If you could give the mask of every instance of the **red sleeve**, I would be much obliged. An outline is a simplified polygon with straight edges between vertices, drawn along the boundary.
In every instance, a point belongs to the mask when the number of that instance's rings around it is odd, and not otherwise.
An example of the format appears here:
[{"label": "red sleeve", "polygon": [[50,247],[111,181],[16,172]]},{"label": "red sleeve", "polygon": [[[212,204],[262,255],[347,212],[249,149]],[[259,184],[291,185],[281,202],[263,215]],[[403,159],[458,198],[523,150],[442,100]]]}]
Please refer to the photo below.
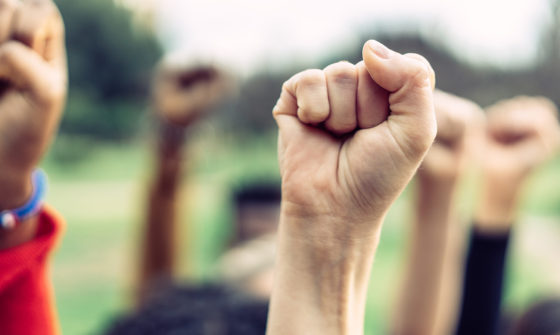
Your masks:
[{"label": "red sleeve", "polygon": [[55,310],[53,291],[49,275],[49,256],[63,230],[63,221],[52,209],[45,207],[39,215],[38,233],[35,239],[20,246],[0,251],[0,333],[8,335],[19,335],[36,334],[47,335],[60,334],[60,332]]}]

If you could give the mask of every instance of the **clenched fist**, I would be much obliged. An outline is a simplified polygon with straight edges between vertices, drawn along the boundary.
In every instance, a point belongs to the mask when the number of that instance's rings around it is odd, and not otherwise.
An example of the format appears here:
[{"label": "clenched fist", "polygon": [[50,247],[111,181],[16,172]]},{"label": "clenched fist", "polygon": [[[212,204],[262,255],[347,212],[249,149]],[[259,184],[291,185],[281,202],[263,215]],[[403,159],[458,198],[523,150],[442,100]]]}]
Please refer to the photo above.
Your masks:
[{"label": "clenched fist", "polygon": [[538,166],[557,152],[560,145],[560,128],[558,124],[556,106],[548,99],[541,97],[529,97],[521,96],[512,99],[501,101],[487,109],[487,129],[484,146],[481,150],[483,152],[482,167],[483,179],[482,192],[476,215],[477,221],[486,224],[499,224],[507,226],[511,224],[515,218],[515,212],[521,188],[528,175]]},{"label": "clenched fist", "polygon": [[470,152],[480,143],[483,132],[485,121],[484,113],[478,105],[471,101],[436,89],[434,93],[435,110],[438,127],[437,135],[434,143],[430,149],[418,171],[418,176],[423,182],[436,183],[454,183],[458,178]]},{"label": "clenched fist", "polygon": [[333,64],[322,70],[308,70],[295,75],[284,84],[281,96],[274,109],[273,113],[279,127],[279,161],[282,178],[283,198],[283,215],[305,218],[344,219],[349,223],[340,228],[349,231],[362,226],[367,229],[371,221],[382,218],[391,204],[409,181],[434,139],[436,131],[433,102],[434,73],[427,61],[419,55],[412,54],[402,55],[389,49],[375,41],[368,41],[363,48],[363,61],[355,65],[345,62]]},{"label": "clenched fist", "polygon": [[344,62],[333,64],[322,70],[310,70],[299,73],[286,82],[273,113],[279,127],[279,161],[282,180],[282,204],[274,284],[268,320],[268,334],[362,334],[366,294],[371,265],[376,248],[382,221],[389,207],[412,177],[435,137],[436,129],[433,101],[434,74],[428,62],[422,56],[411,54],[403,55],[388,49],[377,41],[368,41],[363,48],[363,61],[355,65]]},{"label": "clenched fist", "polygon": [[64,106],[67,87],[66,57],[65,53],[63,23],[59,13],[51,0],[0,0],[0,210],[14,208],[25,203],[31,192],[30,176],[53,138]]},{"label": "clenched fist", "polygon": [[162,64],[158,69],[154,79],[153,95],[154,97],[155,109],[162,118],[176,125],[183,126],[189,125],[221,100],[229,93],[230,87],[230,79],[222,71],[215,67],[210,65],[203,65],[175,66],[167,64]]}]

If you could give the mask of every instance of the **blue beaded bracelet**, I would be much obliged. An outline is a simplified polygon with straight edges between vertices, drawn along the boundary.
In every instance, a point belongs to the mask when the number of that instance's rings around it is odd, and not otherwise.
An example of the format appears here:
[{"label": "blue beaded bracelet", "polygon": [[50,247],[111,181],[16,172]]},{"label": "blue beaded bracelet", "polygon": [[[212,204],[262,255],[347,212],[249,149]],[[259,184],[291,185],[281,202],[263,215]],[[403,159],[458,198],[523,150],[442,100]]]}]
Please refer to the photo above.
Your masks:
[{"label": "blue beaded bracelet", "polygon": [[46,192],[47,184],[47,177],[43,170],[37,168],[32,175],[32,181],[33,191],[30,199],[22,206],[16,209],[0,211],[0,228],[5,229],[12,229],[25,220],[37,214],[41,210]]}]

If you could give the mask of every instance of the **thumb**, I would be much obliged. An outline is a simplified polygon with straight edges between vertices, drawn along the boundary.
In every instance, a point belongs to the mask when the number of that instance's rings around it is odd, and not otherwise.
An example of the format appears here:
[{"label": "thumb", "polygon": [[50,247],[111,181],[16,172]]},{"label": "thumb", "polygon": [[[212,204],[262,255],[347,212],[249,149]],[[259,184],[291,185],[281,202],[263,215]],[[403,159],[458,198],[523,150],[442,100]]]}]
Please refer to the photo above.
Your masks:
[{"label": "thumb", "polygon": [[66,82],[63,78],[63,75],[55,71],[36,53],[31,49],[21,43],[13,41],[9,41],[0,45],[0,79],[10,82],[16,88],[30,93],[36,99],[41,102],[49,103],[56,98],[64,95]]},{"label": "thumb", "polygon": [[427,60],[416,54],[409,54],[403,55],[389,49],[377,41],[371,40],[364,45],[363,52],[363,59],[367,69],[373,80],[380,86],[389,92],[389,104],[390,114],[387,121],[392,134],[403,150],[410,157],[416,159],[423,156],[434,140],[437,128],[434,109],[433,94],[433,89],[435,85],[435,77],[434,72]]}]

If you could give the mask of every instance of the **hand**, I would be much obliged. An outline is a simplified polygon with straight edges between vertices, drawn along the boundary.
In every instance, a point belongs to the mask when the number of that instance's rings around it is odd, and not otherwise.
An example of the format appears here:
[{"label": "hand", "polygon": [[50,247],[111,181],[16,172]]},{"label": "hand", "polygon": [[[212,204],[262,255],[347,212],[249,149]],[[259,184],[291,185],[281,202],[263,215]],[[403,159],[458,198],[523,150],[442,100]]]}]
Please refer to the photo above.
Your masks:
[{"label": "hand", "polygon": [[411,54],[403,55],[390,50],[377,42],[371,41],[364,46],[363,53],[364,61],[356,65],[344,62],[333,64],[322,70],[308,70],[295,75],[284,84],[281,96],[273,112],[279,128],[279,159],[283,191],[283,215],[311,219],[341,219],[350,224],[342,224],[337,231],[369,230],[372,222],[380,219],[411,178],[432,142],[436,132],[432,93],[434,82],[434,74],[428,62],[420,56]]},{"label": "hand", "polygon": [[30,177],[54,136],[64,105],[67,88],[67,79],[63,24],[60,14],[53,3],[49,0],[20,1],[8,0],[0,0],[0,150],[0,210],[14,208],[26,202],[31,192]]},{"label": "hand", "polygon": [[435,78],[429,63],[420,56],[411,54],[401,55],[374,41],[368,41],[363,50],[364,61],[356,65],[344,62],[333,64],[322,70],[310,70],[299,73],[286,82],[273,113],[279,127],[279,161],[282,180],[282,203],[274,286],[269,313],[268,334],[359,334],[363,332],[365,300],[372,260],[375,253],[382,220],[389,207],[411,178],[434,139],[436,131],[432,94]]},{"label": "hand", "polygon": [[162,118],[174,124],[182,126],[187,126],[197,119],[215,105],[229,93],[230,87],[230,80],[223,72],[213,66],[200,66],[182,67],[166,65],[161,65],[156,74],[154,81],[154,89],[153,93],[156,110]]},{"label": "hand", "polygon": [[487,129],[482,164],[483,182],[482,193],[476,215],[476,221],[491,223],[511,224],[514,219],[519,193],[524,181],[534,169],[557,152],[560,141],[560,130],[558,125],[556,108],[550,100],[540,97],[518,97],[500,102],[487,109]]},{"label": "hand", "polygon": [[485,119],[482,109],[472,101],[438,90],[434,94],[435,109],[438,129],[435,141],[422,163],[417,174],[422,184],[430,184],[429,187],[433,187],[437,184],[454,185],[462,170],[469,155],[469,144],[480,139]]}]

